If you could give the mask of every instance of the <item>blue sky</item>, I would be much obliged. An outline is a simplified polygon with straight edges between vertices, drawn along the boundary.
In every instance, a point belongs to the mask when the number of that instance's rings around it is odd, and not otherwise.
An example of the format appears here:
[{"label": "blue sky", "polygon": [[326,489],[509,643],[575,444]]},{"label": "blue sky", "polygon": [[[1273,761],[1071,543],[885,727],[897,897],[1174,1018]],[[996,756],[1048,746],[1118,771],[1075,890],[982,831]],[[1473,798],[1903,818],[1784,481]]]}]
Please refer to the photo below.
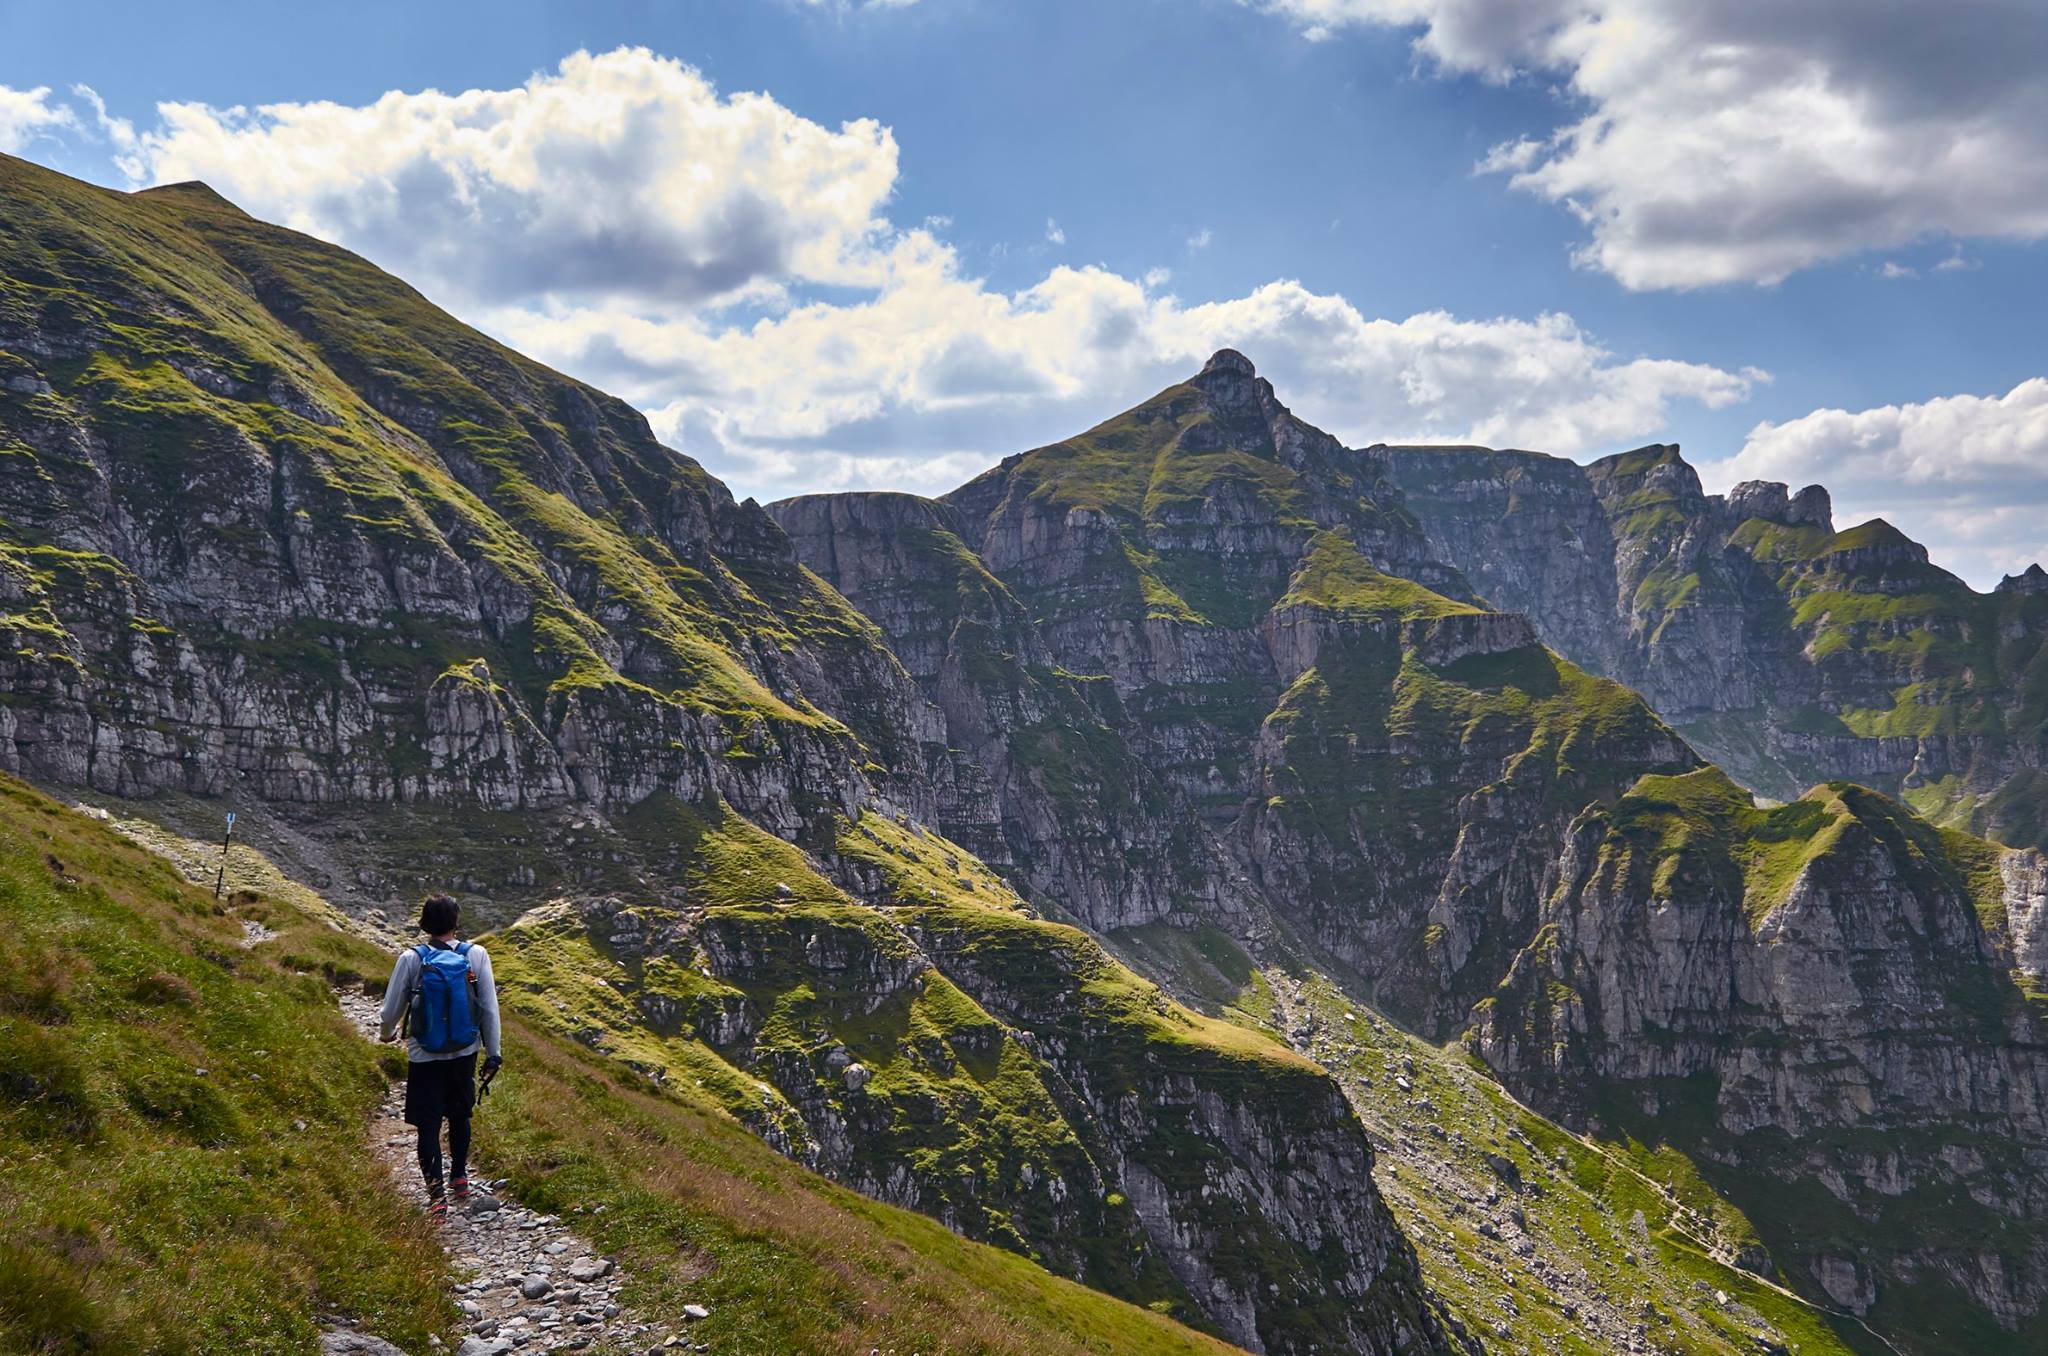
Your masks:
[{"label": "blue sky", "polygon": [[[251,209],[357,247],[477,324],[641,404],[662,434],[749,494],[874,485],[941,491],[999,456],[1077,430],[1144,397],[1220,342],[1244,348],[1297,410],[1351,441],[1470,438],[1588,457],[1654,440],[1679,440],[1715,489],[1742,473],[1830,484],[1843,520],[1884,512],[1981,587],[2048,551],[2048,370],[2039,315],[2048,284],[2048,148],[2041,146],[2048,17],[2021,0],[1957,4],[1938,28],[1903,1],[1817,0],[1794,23],[1735,0],[1093,0],[935,0],[863,5],[764,0],[632,4],[61,6],[0,2],[0,147],[116,188],[198,173]],[[428,90],[499,92],[467,105],[421,103]],[[489,128],[519,150],[477,148]]]}]

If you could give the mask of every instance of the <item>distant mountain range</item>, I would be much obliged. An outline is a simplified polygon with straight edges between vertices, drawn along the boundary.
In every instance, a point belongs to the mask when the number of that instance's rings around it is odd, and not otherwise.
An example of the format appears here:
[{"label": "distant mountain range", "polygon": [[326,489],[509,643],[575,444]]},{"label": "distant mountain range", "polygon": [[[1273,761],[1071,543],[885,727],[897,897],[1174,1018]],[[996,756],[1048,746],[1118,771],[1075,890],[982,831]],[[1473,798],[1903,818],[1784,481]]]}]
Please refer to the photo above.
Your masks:
[{"label": "distant mountain range", "polygon": [[[1834,531],[1825,490],[1754,484],[1715,498],[1669,446],[1592,463],[1472,448],[1347,447],[1293,416],[1237,352],[1076,438],[1016,455],[943,498],[847,493],[742,504],[625,405],[489,341],[353,254],[250,218],[197,184],[118,195],[0,156],[0,766],[63,793],[119,797],[169,823],[232,804],[280,865],[361,918],[430,883],[453,883],[490,924],[533,1021],[670,1086],[692,1085],[778,1150],[844,1183],[1258,1352],[1971,1350],[2048,1341],[2048,807],[2042,794],[2048,583],[2036,569],[1976,595],[1885,523]],[[1431,1189],[1376,1169],[1367,1123]],[[1446,1121],[1449,1088],[1492,1110]]]}]

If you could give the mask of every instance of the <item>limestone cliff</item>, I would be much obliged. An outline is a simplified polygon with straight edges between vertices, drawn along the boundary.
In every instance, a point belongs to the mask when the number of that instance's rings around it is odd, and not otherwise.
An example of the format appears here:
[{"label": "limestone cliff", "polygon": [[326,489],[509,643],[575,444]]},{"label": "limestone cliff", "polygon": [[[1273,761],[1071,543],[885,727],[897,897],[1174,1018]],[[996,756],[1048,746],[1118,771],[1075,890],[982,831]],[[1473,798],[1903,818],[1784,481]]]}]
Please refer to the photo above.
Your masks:
[{"label": "limestone cliff", "polygon": [[1815,783],[1846,776],[1901,795],[1925,814],[2018,845],[2048,846],[2048,712],[2038,696],[2048,661],[2048,603],[2038,566],[1981,595],[1929,561],[1926,551],[1880,519],[1836,532],[1826,489],[1747,481],[1723,496],[1708,495],[1676,447],[1659,444],[1582,466],[1538,453],[1426,447],[1387,448],[1393,472],[1439,554],[1466,571],[1493,605],[1528,613],[1546,640],[1579,662],[1635,687],[1698,747],[1762,793],[1789,799]]},{"label": "limestone cliff", "polygon": [[1940,1327],[1938,1291],[1963,1290],[1993,1321],[1974,1328],[1989,1342],[2001,1331],[2041,1334],[2048,1255],[2038,1224],[2048,1206],[2048,984],[2040,949],[2043,858],[1930,826],[1875,792],[1838,782],[1778,808],[1759,809],[1716,769],[1646,780],[1610,809],[1590,811],[1578,823],[1533,937],[1474,1015],[1473,1046],[1511,1084],[1565,1117],[1644,1134],[1646,1126],[1696,1151],[1751,1209],[1776,1258],[1844,1307],[1923,1341]]},{"label": "limestone cliff", "polygon": [[946,833],[992,864],[1014,870],[1028,892],[1098,930],[1229,914],[1236,906],[1222,855],[1167,782],[1137,754],[1126,738],[1127,713],[1113,683],[1062,668],[1022,603],[961,540],[952,513],[941,503],[898,494],[811,495],[770,505],[767,512],[789,533],[798,556],[879,625],[890,647],[944,718],[947,746],[964,751],[973,780],[959,779],[938,815]]}]

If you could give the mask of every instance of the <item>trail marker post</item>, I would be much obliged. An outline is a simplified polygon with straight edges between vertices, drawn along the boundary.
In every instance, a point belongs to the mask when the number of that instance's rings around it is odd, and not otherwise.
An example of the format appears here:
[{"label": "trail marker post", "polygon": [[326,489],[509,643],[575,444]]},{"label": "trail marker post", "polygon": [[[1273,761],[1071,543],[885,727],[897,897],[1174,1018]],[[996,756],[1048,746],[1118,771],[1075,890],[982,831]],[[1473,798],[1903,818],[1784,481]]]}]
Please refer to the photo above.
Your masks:
[{"label": "trail marker post", "polygon": [[235,812],[227,812],[226,817],[226,828],[222,844],[221,855],[214,892],[214,897],[217,901],[221,896],[224,884],[225,870],[236,816]]}]

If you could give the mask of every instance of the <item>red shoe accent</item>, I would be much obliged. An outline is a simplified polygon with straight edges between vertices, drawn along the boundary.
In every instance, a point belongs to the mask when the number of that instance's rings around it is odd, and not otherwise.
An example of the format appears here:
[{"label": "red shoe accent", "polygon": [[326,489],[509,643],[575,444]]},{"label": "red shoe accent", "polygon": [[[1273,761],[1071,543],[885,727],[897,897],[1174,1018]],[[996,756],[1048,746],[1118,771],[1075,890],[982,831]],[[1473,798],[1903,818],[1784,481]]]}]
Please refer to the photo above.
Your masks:
[{"label": "red shoe accent", "polygon": [[455,1202],[460,1203],[468,1201],[471,1196],[470,1179],[465,1175],[456,1177],[450,1183],[450,1195]]}]

